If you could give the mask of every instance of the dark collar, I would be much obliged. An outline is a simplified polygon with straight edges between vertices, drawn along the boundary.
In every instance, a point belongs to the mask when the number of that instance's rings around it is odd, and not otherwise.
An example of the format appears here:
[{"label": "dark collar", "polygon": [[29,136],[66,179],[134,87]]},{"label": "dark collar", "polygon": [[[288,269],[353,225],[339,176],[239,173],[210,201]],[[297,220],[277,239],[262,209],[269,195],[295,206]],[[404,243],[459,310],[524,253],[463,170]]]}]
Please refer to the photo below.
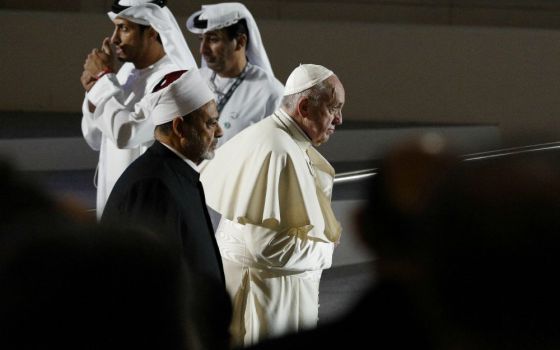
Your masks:
[{"label": "dark collar", "polygon": [[181,175],[187,177],[195,183],[199,181],[199,173],[195,170],[181,158],[161,143],[156,140],[153,144],[147,151],[159,157],[165,158],[166,163],[175,171]]}]

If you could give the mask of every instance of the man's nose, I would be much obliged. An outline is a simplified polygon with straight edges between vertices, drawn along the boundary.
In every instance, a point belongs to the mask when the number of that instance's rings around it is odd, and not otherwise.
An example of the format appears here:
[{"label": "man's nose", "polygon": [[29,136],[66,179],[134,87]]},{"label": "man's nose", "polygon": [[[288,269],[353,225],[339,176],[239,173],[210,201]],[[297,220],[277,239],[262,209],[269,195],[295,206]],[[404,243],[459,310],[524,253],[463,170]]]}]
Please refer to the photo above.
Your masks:
[{"label": "man's nose", "polygon": [[216,129],[214,133],[214,137],[217,138],[219,138],[223,136],[223,130],[220,124],[218,122]]},{"label": "man's nose", "polygon": [[338,112],[340,113],[336,114],[333,120],[333,125],[341,125],[343,121],[342,116],[342,112]]},{"label": "man's nose", "polygon": [[111,43],[117,45],[120,43],[120,39],[118,38],[118,34],[117,29],[115,29],[112,34],[111,38],[110,39]]},{"label": "man's nose", "polygon": [[208,45],[208,41],[206,39],[202,38],[200,42],[200,46],[199,50],[200,54],[202,54],[207,53],[209,49]]}]

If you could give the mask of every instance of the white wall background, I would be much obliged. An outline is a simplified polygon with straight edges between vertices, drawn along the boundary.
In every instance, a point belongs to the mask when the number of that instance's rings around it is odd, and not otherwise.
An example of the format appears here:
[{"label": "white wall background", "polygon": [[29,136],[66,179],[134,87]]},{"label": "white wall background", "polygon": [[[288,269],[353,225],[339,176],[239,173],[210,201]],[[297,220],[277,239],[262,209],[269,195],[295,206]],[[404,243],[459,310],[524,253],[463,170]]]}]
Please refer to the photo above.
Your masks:
[{"label": "white wall background", "polygon": [[[536,29],[420,25],[361,22],[294,20],[262,20],[258,22],[276,74],[280,80],[285,80],[290,71],[300,62],[320,63],[332,68],[340,77],[346,88],[347,102],[344,112],[346,120],[436,122],[449,123],[475,123],[498,124],[505,144],[512,145],[529,139],[541,142],[558,140],[560,125],[560,82],[560,30]],[[0,57],[0,110],[79,112],[83,93],[79,80],[85,55],[112,31],[112,25],[104,14],[73,12],[31,12],[2,10],[0,14],[0,42],[2,49]],[[191,33],[185,33],[192,50],[196,52],[198,41]],[[187,17],[178,17],[179,24]]]}]

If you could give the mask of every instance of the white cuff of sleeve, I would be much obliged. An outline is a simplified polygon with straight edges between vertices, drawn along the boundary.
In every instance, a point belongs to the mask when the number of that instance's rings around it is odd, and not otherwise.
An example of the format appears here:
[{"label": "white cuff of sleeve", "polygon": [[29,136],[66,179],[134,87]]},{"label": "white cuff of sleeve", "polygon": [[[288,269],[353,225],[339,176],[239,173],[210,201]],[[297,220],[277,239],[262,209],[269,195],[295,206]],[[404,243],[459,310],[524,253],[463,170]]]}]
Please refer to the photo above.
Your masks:
[{"label": "white cuff of sleeve", "polygon": [[120,90],[118,82],[114,73],[107,73],[100,78],[93,86],[87,94],[87,99],[96,107],[104,101],[110,97],[114,95]]}]

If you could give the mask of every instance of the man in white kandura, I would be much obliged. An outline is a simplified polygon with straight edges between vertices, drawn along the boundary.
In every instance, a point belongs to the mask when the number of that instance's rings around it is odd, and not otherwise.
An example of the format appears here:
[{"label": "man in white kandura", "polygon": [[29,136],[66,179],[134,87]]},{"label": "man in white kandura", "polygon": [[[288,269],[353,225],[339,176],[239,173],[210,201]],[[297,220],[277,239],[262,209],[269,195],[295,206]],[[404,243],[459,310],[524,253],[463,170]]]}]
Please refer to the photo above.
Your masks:
[{"label": "man in white kandura", "polygon": [[324,66],[305,64],[296,68],[288,78],[281,107],[268,118],[244,130],[217,150],[215,158],[204,167],[201,177],[205,190],[208,205],[223,216],[216,234],[223,261],[227,288],[233,301],[232,335],[236,345],[251,345],[265,338],[316,326],[318,315],[318,292],[322,270],[331,267],[333,250],[339,240],[341,229],[331,207],[331,195],[335,170],[314,147],[324,143],[342,122],[341,112],[345,99],[344,88],[336,75]]},{"label": "man in white kandura", "polygon": [[[166,0],[115,0],[108,15],[114,24],[115,28],[111,38],[104,38],[101,49],[93,49],[86,59],[81,79],[86,94],[83,104],[82,132],[87,143],[92,149],[100,151],[97,173],[97,196],[96,205],[97,217],[100,218],[107,199],[116,181],[128,165],[144,152],[153,141],[153,125],[149,116],[144,114],[137,105],[145,95],[153,91],[154,87],[170,72],[196,68],[196,63],[187,45],[183,35],[171,11],[165,6]],[[124,63],[116,74],[115,58]]]},{"label": "man in white kandura", "polygon": [[246,127],[261,120],[270,115],[278,108],[282,98],[283,86],[275,77],[254,18],[246,7],[240,3],[221,3],[213,5],[203,5],[202,9],[191,15],[187,21],[187,27],[189,31],[200,35],[201,71],[215,95],[224,136],[220,140],[221,145]]}]

